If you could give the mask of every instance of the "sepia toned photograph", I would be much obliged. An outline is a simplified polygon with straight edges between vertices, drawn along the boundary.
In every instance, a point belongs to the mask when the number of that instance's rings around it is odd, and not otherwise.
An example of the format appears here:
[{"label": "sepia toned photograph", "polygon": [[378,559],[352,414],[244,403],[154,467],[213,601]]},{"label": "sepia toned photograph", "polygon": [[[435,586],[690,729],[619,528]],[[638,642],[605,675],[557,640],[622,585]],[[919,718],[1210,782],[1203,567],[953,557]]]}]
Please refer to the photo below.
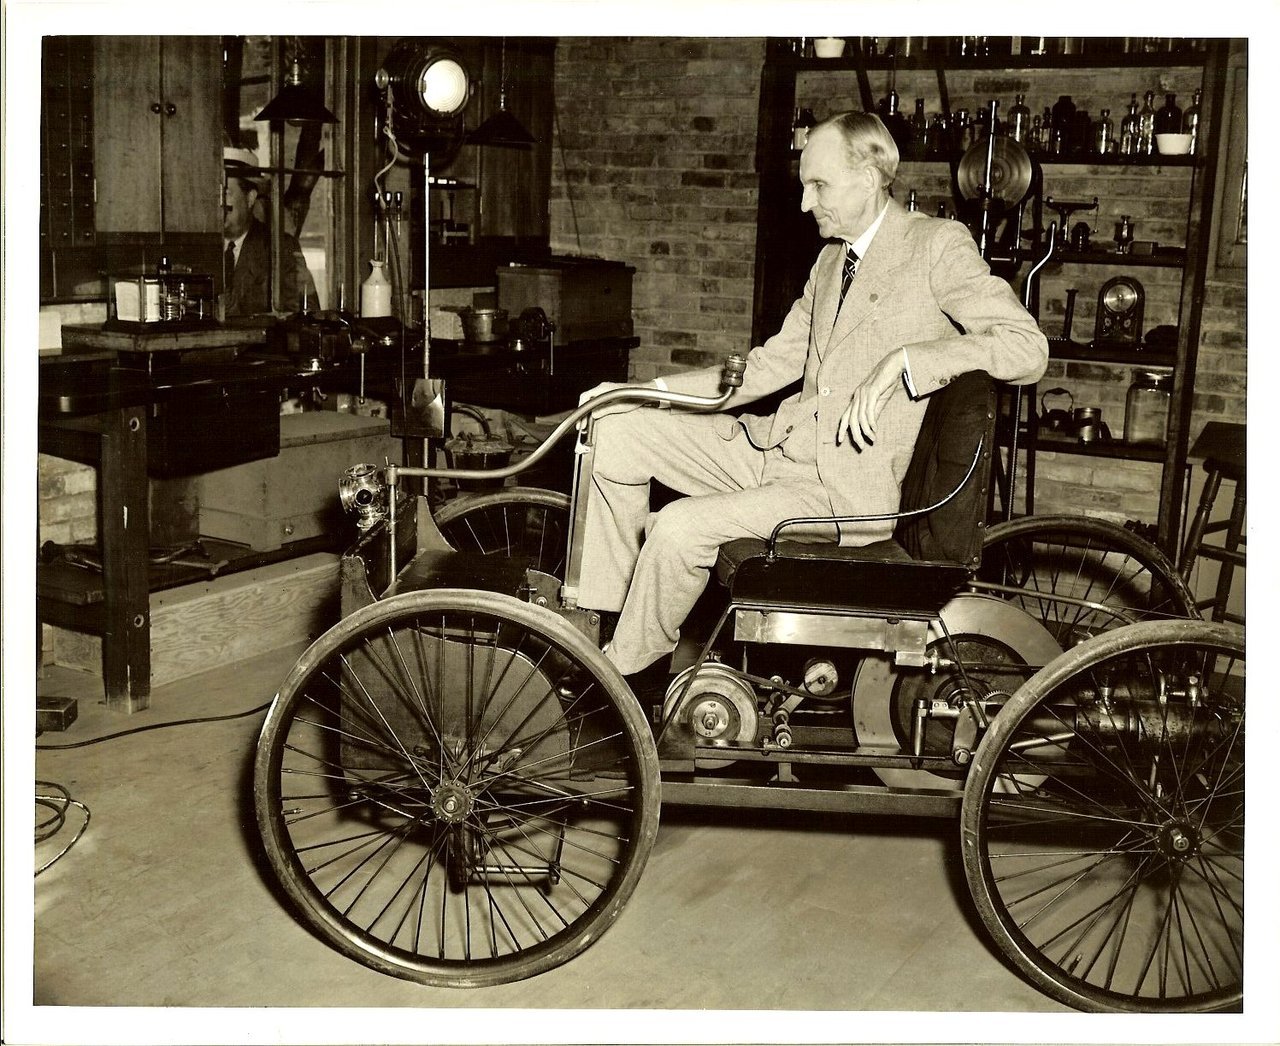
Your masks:
[{"label": "sepia toned photograph", "polygon": [[[1277,1042],[1275,853],[1260,728],[1246,745],[1246,604],[1268,611],[1247,546],[1249,186],[1249,110],[1251,61],[1266,66],[1265,38],[1248,12],[1079,11],[1076,36],[962,35],[1053,25],[1032,9],[857,4],[501,4],[472,11],[298,3],[202,13],[131,4],[6,5],[4,308],[5,1033],[11,1043],[434,1042]],[[1246,820],[1246,748],[1256,762]]]}]

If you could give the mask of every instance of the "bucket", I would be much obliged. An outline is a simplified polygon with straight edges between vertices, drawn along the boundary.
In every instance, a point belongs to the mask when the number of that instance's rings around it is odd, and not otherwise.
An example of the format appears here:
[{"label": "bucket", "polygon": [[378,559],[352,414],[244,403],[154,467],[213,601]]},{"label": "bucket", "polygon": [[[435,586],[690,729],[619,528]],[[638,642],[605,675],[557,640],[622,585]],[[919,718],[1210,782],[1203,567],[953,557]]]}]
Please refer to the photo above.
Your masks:
[{"label": "bucket", "polygon": [[[509,465],[514,448],[508,441],[495,437],[476,437],[465,435],[449,439],[443,446],[449,467],[463,469],[497,469]],[[505,480],[473,480],[456,480],[459,490],[478,492],[502,489]]]}]

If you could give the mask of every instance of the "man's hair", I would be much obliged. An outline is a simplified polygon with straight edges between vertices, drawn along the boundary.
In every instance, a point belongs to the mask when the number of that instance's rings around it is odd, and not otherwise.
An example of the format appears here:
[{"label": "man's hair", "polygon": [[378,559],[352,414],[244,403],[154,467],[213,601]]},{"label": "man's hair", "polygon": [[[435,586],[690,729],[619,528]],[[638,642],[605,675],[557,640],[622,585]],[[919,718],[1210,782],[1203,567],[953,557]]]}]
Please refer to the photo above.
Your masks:
[{"label": "man's hair", "polygon": [[895,180],[900,158],[898,148],[890,133],[876,114],[860,111],[845,111],[828,117],[817,124],[814,130],[829,126],[835,129],[843,138],[850,167],[866,163],[880,173],[881,189],[888,190]]}]

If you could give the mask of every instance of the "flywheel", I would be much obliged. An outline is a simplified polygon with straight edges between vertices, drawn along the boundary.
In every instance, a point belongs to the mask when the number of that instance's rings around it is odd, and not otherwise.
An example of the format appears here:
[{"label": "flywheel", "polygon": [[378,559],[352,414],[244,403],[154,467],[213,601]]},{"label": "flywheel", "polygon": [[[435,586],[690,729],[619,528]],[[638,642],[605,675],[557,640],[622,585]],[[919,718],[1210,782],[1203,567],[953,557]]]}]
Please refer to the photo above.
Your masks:
[{"label": "flywheel", "polygon": [[[983,692],[1014,693],[1029,675],[1022,666],[1043,667],[1062,652],[1060,645],[1040,622],[1003,600],[965,593],[947,603],[940,615],[967,668],[968,681]],[[955,668],[943,667],[933,674],[926,668],[898,667],[889,657],[867,657],[860,664],[852,685],[852,709],[859,745],[911,752],[911,728],[916,698],[941,699],[956,703],[963,699],[964,678]],[[959,767],[953,775],[894,767],[877,767],[873,770],[883,783],[891,787],[962,789],[964,773]],[[925,754],[949,754],[953,721],[932,720],[927,724]],[[927,631],[927,648],[948,660],[953,656],[943,632],[935,622]]]},{"label": "flywheel", "polygon": [[[669,686],[663,705],[663,720],[687,735],[691,735],[700,746],[750,745],[757,740],[759,726],[755,693],[750,685],[725,665],[707,661],[700,666],[693,665],[678,674]],[[699,756],[697,766],[713,769],[729,765],[733,759],[706,759]],[[692,682],[687,682],[696,669]]]}]

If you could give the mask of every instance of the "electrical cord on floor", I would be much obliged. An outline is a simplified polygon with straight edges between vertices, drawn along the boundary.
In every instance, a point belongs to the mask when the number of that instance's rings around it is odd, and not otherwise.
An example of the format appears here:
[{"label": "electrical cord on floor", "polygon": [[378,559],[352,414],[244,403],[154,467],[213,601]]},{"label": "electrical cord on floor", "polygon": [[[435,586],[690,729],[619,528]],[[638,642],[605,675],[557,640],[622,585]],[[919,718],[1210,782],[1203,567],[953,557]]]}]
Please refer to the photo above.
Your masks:
[{"label": "electrical cord on floor", "polygon": [[36,744],[36,750],[66,750],[79,748],[148,731],[177,726],[224,721],[244,718],[267,710],[273,702],[269,701],[261,705],[242,712],[218,716],[191,718],[141,726],[82,741],[62,744]]},{"label": "electrical cord on floor", "polygon": [[[50,868],[76,845],[89,825],[91,815],[88,807],[83,803],[72,798],[66,788],[56,782],[36,780],[35,804],[52,811],[51,816],[37,823],[35,829],[35,843],[38,844],[53,837],[65,826],[68,809],[73,806],[83,811],[84,819],[74,837],[53,857],[34,871],[36,878]],[[49,792],[41,792],[42,787]],[[58,794],[47,794],[54,791]]]}]

